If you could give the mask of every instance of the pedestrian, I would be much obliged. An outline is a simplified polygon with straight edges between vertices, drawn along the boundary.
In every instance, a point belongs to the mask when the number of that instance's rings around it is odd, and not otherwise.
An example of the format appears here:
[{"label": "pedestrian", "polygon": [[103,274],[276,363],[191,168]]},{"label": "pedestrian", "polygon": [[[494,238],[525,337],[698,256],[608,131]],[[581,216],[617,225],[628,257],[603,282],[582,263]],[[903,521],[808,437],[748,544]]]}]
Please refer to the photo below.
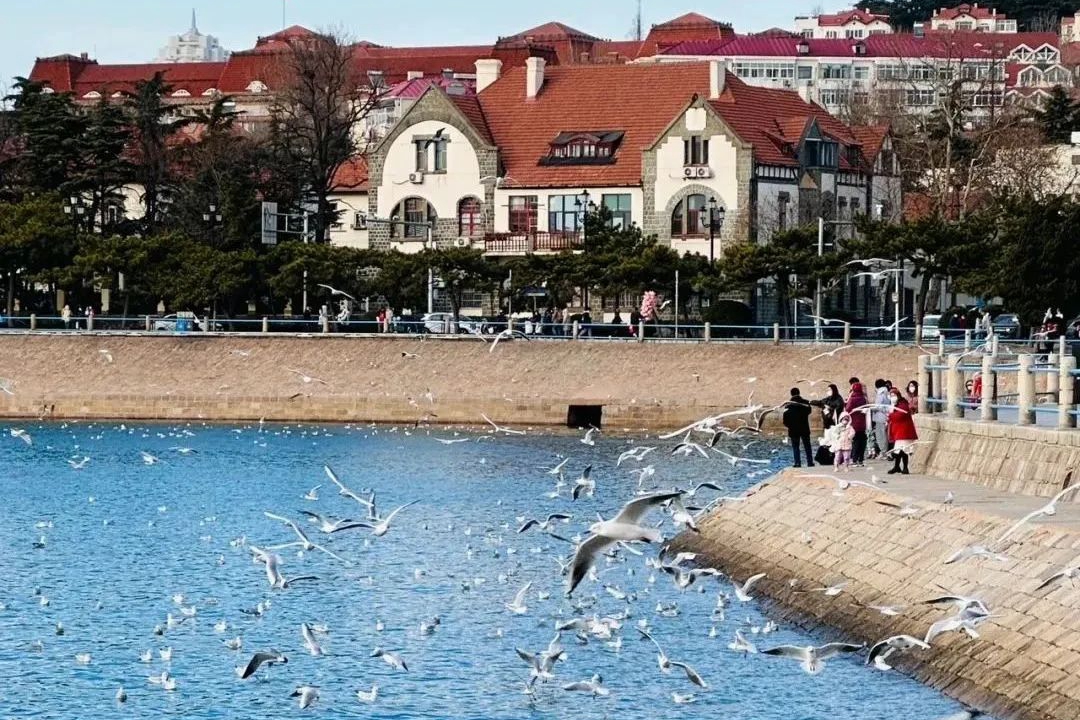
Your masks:
[{"label": "pedestrian", "polygon": [[563,307],[563,335],[566,337],[571,337],[573,333],[573,319],[569,303]]},{"label": "pedestrian", "polygon": [[93,330],[93,322],[95,313],[92,305],[87,307],[86,312],[87,323],[86,326],[87,330]]},{"label": "pedestrian", "polygon": [[899,389],[893,389],[890,398],[892,408],[889,415],[888,427],[889,433],[889,440],[894,444],[892,452],[894,460],[894,467],[887,474],[909,474],[909,457],[913,452],[918,436],[908,403]]},{"label": "pedestrian", "polygon": [[385,321],[386,311],[385,307],[381,307],[376,315],[377,331],[380,333],[384,332],[384,327]]},{"label": "pedestrian", "polygon": [[633,308],[630,314],[629,326],[628,330],[631,337],[636,337],[639,331],[642,318],[640,311],[636,308]]},{"label": "pedestrian", "polygon": [[61,314],[65,330],[70,329],[70,325],[71,321],[72,313],[71,309],[69,305],[65,303],[62,309]]},{"label": "pedestrian", "polygon": [[822,416],[823,429],[828,430],[836,425],[845,408],[845,400],[839,392],[838,387],[834,384],[829,384],[827,391],[824,397],[818,400],[814,400],[810,401],[811,405],[817,407],[821,408]]},{"label": "pedestrian", "polygon": [[875,381],[875,408],[872,412],[872,419],[875,445],[871,457],[880,457],[886,452],[888,443],[887,426],[890,402],[888,385],[886,381],[880,378]]},{"label": "pedestrian", "polygon": [[580,335],[584,337],[590,337],[592,333],[591,327],[592,321],[591,313],[588,308],[585,308],[580,319]]},{"label": "pedestrian", "polygon": [[319,313],[319,321],[320,327],[324,327],[329,317],[328,308],[325,303],[320,306]]},{"label": "pedestrian", "polygon": [[544,312],[541,319],[541,335],[553,335],[553,313],[551,307],[547,307]]},{"label": "pedestrian", "polygon": [[391,329],[391,325],[394,319],[394,311],[391,305],[384,308],[384,318],[382,332],[386,333],[390,333]]},{"label": "pedestrian", "polygon": [[852,465],[862,467],[865,461],[867,437],[867,413],[860,409],[867,405],[867,399],[861,382],[856,378],[852,378],[850,392],[844,409],[850,416],[852,430],[855,434],[853,441],[850,460]]},{"label": "pedestrian", "polygon": [[854,440],[856,434],[851,424],[851,416],[845,412],[839,416],[838,424],[832,429],[833,435],[834,470],[838,471],[842,469],[846,471],[851,471],[851,456]]},{"label": "pedestrian", "polygon": [[564,325],[563,310],[560,308],[556,308],[552,319],[553,325],[553,335],[560,336],[564,335],[563,331]]},{"label": "pedestrian", "polygon": [[611,323],[612,327],[612,335],[619,337],[624,336],[626,329],[623,324],[624,322],[621,316],[619,308],[616,306]]},{"label": "pedestrian", "polygon": [[912,415],[918,412],[919,388],[919,383],[915,380],[910,380],[906,387],[906,397],[909,407],[909,411]]},{"label": "pedestrian", "polygon": [[814,466],[811,444],[809,419],[812,411],[810,403],[801,396],[798,388],[792,388],[782,417],[783,423],[787,430],[793,453],[794,467],[802,467],[800,452],[800,444],[805,451],[808,468]]}]

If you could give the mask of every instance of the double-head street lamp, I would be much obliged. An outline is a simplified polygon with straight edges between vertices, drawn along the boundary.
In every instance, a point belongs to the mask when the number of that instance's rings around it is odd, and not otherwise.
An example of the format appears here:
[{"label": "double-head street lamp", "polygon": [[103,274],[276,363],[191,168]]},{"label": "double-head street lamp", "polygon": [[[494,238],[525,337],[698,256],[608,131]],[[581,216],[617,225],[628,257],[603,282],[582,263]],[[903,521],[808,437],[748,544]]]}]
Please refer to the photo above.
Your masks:
[{"label": "double-head street lamp", "polygon": [[[709,209],[708,225],[710,234],[709,256],[710,264],[714,263],[715,257],[714,245],[717,232],[722,230],[726,215],[726,211],[724,207],[719,205],[715,196],[708,199]],[[722,237],[721,239],[721,255],[723,254]]]},{"label": "double-head street lamp", "polygon": [[88,209],[82,197],[77,195],[73,195],[64,199],[63,209],[65,213],[71,217],[76,226],[80,225]]}]

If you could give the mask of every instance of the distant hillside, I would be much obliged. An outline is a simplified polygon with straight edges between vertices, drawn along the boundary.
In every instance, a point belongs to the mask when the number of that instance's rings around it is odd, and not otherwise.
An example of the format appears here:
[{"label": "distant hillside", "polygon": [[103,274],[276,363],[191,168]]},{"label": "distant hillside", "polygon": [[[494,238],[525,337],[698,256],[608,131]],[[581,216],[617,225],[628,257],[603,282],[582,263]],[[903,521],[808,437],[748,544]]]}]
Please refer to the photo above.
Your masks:
[{"label": "distant hillside", "polygon": [[[994,8],[1009,17],[1018,21],[1019,29],[1023,31],[1059,31],[1061,17],[1073,14],[1077,9],[1076,0],[1001,0],[979,2],[982,7]],[[897,29],[911,29],[913,23],[928,20],[936,10],[944,6],[953,8],[960,2],[944,2],[940,0],[862,0],[855,7],[873,12],[888,14]]]}]

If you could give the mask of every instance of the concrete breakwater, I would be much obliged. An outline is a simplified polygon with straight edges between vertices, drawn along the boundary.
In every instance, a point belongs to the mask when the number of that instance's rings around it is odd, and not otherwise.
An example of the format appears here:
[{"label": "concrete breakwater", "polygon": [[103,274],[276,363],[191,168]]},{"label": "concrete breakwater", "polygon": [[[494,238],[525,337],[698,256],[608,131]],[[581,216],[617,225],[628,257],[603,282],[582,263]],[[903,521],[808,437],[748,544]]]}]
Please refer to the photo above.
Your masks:
[{"label": "concrete breakwater", "polygon": [[[789,470],[755,488],[747,499],[719,508],[700,524],[700,534],[679,536],[673,549],[701,552],[700,563],[715,565],[740,582],[754,573],[768,573],[753,592],[774,601],[774,613],[788,620],[822,624],[836,630],[823,637],[871,643],[902,632],[922,638],[931,624],[956,610],[924,604],[927,599],[951,593],[977,597],[989,605],[994,617],[980,626],[978,640],[955,632],[937,637],[928,651],[915,651],[890,658],[890,664],[951,696],[1005,720],[1073,720],[1080,716],[1080,592],[1067,580],[1036,591],[1043,579],[1076,561],[1080,540],[1080,507],[1063,506],[1049,523],[1027,525],[1004,551],[1008,559],[973,558],[949,564],[943,563],[955,550],[976,544],[988,545],[1020,517],[1045,503],[1045,499],[1006,494],[983,486],[912,477],[897,479],[877,490],[856,486],[840,493],[832,480],[808,478]],[[913,503],[920,512],[911,517],[876,502]],[[848,581],[839,596],[804,591]],[[889,617],[867,605],[900,606],[900,615]],[[942,504],[947,489],[956,492],[955,505]]]},{"label": "concrete breakwater", "polygon": [[[843,389],[849,375],[871,378],[881,376],[904,382],[916,375],[917,350],[906,348],[851,348],[833,358],[809,361],[821,348],[760,343],[699,345],[685,344],[586,342],[506,342],[489,352],[489,345],[474,338],[421,340],[404,336],[375,339],[334,336],[286,337],[63,335],[0,334],[0,377],[10,381],[11,394],[0,392],[0,417],[28,417],[246,421],[266,420],[412,423],[423,418],[433,423],[478,424],[482,412],[498,422],[531,425],[566,425],[570,406],[600,408],[604,427],[635,430],[678,427],[708,415],[743,406],[752,392],[756,403],[775,404],[787,398],[787,391],[798,379],[836,381]],[[824,383],[801,384],[810,398],[824,392]]]}]

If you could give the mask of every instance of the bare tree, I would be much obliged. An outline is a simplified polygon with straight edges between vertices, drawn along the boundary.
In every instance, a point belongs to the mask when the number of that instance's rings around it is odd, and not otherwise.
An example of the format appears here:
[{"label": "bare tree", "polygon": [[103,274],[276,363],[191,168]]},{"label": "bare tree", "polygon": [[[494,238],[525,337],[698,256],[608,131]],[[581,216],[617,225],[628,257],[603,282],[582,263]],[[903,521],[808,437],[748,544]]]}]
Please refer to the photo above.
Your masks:
[{"label": "bare tree", "polygon": [[328,227],[336,220],[336,212],[328,199],[336,172],[359,152],[356,130],[377,103],[383,87],[360,71],[354,57],[352,45],[339,32],[325,31],[293,42],[280,63],[280,83],[272,113],[276,149],[286,164],[296,169],[305,197],[315,208],[312,227],[316,240],[323,240]]}]

